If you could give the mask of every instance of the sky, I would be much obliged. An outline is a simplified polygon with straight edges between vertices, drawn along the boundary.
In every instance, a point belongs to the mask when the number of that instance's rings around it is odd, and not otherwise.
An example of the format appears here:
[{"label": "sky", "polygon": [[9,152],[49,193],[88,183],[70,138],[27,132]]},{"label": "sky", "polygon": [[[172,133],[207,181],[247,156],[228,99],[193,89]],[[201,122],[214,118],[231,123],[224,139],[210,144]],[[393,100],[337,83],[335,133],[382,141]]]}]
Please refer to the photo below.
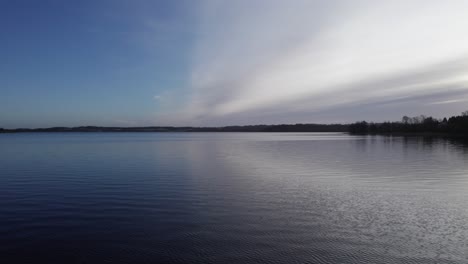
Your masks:
[{"label": "sky", "polygon": [[94,125],[101,126],[145,126],[174,125],[209,126],[292,123],[346,123],[361,120],[375,121],[400,120],[403,115],[414,116],[422,114],[439,118],[458,114],[468,109],[468,1],[410,0],[403,1],[339,0],[320,1],[308,0],[180,0],[174,1],[134,0],[0,0],[0,127],[8,128]]}]

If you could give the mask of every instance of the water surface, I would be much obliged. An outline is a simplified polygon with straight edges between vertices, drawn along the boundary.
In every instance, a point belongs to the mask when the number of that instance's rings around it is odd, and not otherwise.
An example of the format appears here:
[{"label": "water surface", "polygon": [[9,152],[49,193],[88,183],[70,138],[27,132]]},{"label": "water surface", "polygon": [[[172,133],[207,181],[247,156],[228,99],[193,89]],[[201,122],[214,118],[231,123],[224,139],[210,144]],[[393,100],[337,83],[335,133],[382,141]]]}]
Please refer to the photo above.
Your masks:
[{"label": "water surface", "polygon": [[454,140],[414,137],[353,136],[333,133],[46,133],[28,134],[0,134],[0,263],[322,263],[468,263],[468,148],[465,143]]}]

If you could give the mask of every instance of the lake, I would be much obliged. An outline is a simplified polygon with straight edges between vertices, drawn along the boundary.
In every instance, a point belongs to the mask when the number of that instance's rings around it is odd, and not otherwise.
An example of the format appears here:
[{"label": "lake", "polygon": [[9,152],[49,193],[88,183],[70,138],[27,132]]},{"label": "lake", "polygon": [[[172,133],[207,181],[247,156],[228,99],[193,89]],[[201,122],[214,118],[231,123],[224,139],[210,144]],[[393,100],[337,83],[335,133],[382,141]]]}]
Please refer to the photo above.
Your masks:
[{"label": "lake", "polygon": [[413,137],[358,136],[335,133],[26,133],[22,134],[0,134],[0,263],[304,263],[468,263],[468,144],[452,139]]}]

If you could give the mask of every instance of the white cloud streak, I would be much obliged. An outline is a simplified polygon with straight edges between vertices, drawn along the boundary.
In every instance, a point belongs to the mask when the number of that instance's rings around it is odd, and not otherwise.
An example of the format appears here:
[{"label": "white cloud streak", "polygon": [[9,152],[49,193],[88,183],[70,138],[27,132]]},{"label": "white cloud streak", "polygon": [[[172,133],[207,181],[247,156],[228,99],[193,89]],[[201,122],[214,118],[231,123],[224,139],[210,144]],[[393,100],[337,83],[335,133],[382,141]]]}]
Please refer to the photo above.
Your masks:
[{"label": "white cloud streak", "polygon": [[188,120],[197,120],[202,123],[218,120],[247,116],[258,116],[257,123],[264,117],[287,113],[313,113],[341,107],[356,106],[366,103],[374,103],[419,95],[429,95],[444,91],[460,90],[468,92],[468,15],[468,1],[415,0],[411,1],[367,1],[257,0],[220,1],[206,0],[199,6],[196,44],[194,48],[191,81],[191,97],[184,112]]},{"label": "white cloud streak", "polygon": [[464,98],[466,99],[455,99],[451,100],[439,101],[430,103],[430,105],[447,104],[451,104],[460,102],[464,102],[468,101],[468,99]]}]

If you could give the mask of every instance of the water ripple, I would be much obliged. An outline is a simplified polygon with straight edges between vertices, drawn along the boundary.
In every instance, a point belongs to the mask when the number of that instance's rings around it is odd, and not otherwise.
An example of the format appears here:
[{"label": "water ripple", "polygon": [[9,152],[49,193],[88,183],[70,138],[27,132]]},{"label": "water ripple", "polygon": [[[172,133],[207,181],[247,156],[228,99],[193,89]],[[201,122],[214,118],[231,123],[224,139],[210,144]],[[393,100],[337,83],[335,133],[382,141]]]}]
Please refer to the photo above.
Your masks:
[{"label": "water ripple", "polygon": [[351,136],[339,133],[121,133],[49,134],[0,134],[0,260],[7,263],[343,263],[468,263],[468,147],[462,142],[451,139],[411,137]]}]

